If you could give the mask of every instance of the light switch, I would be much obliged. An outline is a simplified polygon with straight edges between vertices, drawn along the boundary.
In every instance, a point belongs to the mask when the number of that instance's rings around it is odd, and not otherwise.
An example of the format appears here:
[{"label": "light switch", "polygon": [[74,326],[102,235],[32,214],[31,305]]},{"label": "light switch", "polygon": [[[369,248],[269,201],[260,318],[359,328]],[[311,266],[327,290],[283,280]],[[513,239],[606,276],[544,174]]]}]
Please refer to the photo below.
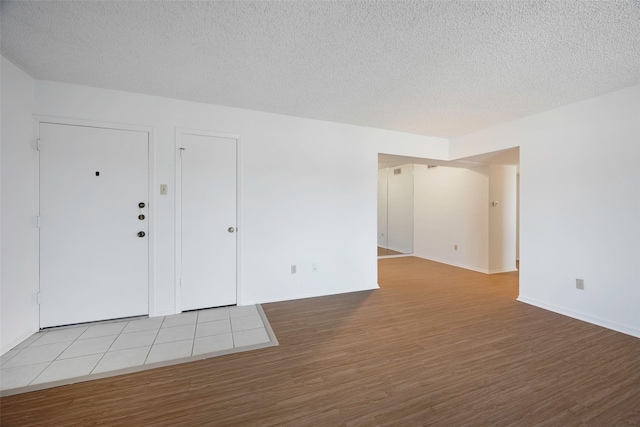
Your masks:
[{"label": "light switch", "polygon": [[160,195],[167,195],[168,193],[168,188],[167,184],[161,184],[160,187]]}]

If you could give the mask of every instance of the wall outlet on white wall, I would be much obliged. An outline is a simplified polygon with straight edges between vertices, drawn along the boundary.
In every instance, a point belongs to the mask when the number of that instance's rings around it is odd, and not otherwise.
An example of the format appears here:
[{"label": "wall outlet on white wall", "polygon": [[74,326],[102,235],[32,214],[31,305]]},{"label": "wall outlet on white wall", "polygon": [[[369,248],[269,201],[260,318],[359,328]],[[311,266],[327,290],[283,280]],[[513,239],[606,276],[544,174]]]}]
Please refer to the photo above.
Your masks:
[{"label": "wall outlet on white wall", "polygon": [[576,289],[584,290],[584,281],[585,280],[576,278]]},{"label": "wall outlet on white wall", "polygon": [[297,266],[295,265],[291,265],[291,274],[296,274],[297,272]]},{"label": "wall outlet on white wall", "polygon": [[458,250],[458,246],[456,243],[454,246],[454,250],[457,251]]}]

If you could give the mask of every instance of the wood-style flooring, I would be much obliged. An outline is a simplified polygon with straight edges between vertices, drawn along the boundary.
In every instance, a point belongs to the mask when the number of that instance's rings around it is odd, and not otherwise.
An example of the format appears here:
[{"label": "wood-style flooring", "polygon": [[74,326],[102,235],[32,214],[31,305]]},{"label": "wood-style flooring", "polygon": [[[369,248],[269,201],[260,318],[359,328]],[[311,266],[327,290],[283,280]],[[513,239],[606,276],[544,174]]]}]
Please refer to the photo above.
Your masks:
[{"label": "wood-style flooring", "polygon": [[405,255],[401,252],[398,252],[387,248],[379,247],[378,245],[377,250],[377,255],[380,256],[400,255]]},{"label": "wood-style flooring", "polygon": [[426,426],[617,426],[640,425],[640,340],[632,337],[517,302],[518,273],[486,275],[411,257],[379,260],[379,290],[262,305],[281,346],[4,398],[0,401],[2,426],[118,425],[127,426]]}]

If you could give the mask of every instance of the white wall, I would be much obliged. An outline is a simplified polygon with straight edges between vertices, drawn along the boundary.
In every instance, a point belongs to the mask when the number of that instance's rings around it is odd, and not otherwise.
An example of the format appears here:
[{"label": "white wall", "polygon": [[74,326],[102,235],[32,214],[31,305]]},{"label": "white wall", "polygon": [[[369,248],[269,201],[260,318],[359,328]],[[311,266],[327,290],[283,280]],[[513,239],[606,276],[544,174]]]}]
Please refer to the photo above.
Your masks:
[{"label": "white wall", "polygon": [[415,164],[414,169],[415,182],[414,251],[415,256],[487,273],[489,269],[488,251],[489,239],[488,233],[489,215],[488,205],[489,195],[489,172],[487,166],[470,169],[443,167],[429,168],[425,165]]},{"label": "white wall", "polygon": [[[35,81],[35,113],[41,115],[153,127],[155,132],[154,178],[153,187],[156,191],[161,183],[169,184],[169,196],[155,196],[155,273],[153,315],[174,313],[174,222],[175,128],[179,127],[240,134],[242,138],[242,217],[238,234],[242,247],[239,303],[246,304],[290,299],[377,288],[376,220],[378,152],[445,159],[448,154],[448,141],[443,139],[284,116],[116,91],[50,82]],[[33,214],[32,199],[37,195],[32,181],[37,171],[30,152],[16,142],[10,149],[20,150],[20,156],[12,158],[13,168],[3,172],[3,183],[19,180],[21,199],[9,207],[9,215]],[[16,321],[24,325],[20,330],[34,332],[38,326],[34,289],[17,289],[26,283],[14,281],[5,283],[3,278],[3,295],[7,287],[7,304],[15,304],[11,292],[32,298]],[[22,119],[30,123],[20,130],[31,132],[31,118],[27,120],[29,93],[24,90],[14,97],[25,105]],[[2,320],[16,337],[23,335],[15,329],[13,318],[3,307]],[[7,239],[7,252],[25,246],[22,235],[19,242]],[[37,260],[37,250],[30,242],[23,259]],[[24,274],[37,281],[37,264],[30,263]],[[290,275],[290,264],[298,264],[298,274]],[[318,272],[311,273],[311,263],[318,263]]]},{"label": "white wall", "polygon": [[[518,120],[458,138],[451,142],[452,157],[456,158],[520,145],[520,293],[519,300],[636,336],[640,336],[640,85]],[[575,278],[584,278],[585,290],[575,289]]]},{"label": "white wall", "polygon": [[[388,222],[387,231],[387,244],[386,248],[396,252],[407,253],[413,253],[414,193],[414,181],[413,170],[414,168],[412,164],[389,167],[387,177],[387,218]],[[401,170],[399,174],[394,173],[397,169]]]},{"label": "white wall", "polygon": [[38,327],[38,307],[36,303],[36,295],[38,291],[38,236],[35,224],[36,185],[34,172],[37,157],[33,148],[33,121],[31,116],[34,106],[34,80],[6,59],[2,57],[1,62],[1,178],[1,265],[0,282],[1,328],[0,353],[4,353],[32,334]]},{"label": "white wall", "polygon": [[[581,102],[455,139],[450,146],[441,139],[79,86],[35,81],[35,113],[45,115],[147,126],[155,128],[155,190],[161,182],[170,184],[169,196],[157,196],[154,212],[156,227],[155,315],[174,312],[174,147],[175,127],[182,127],[242,134],[243,218],[239,235],[242,243],[241,302],[246,304],[376,288],[377,274],[376,255],[377,153],[448,160],[474,155],[517,146],[521,147],[521,248],[520,300],[640,337],[640,220],[640,86]],[[33,80],[2,58],[2,285],[2,353],[37,329],[37,231],[33,228],[36,158],[29,145],[32,137]],[[477,247],[464,241],[464,232],[488,223],[488,185],[478,185],[489,174],[466,170],[484,177],[464,175],[458,184],[472,197],[484,198],[484,213],[451,208],[450,212],[461,226],[450,228],[449,234],[414,242],[416,254],[428,258],[433,249],[451,247],[451,255],[441,260],[455,265],[488,263]],[[435,197],[447,197],[443,189],[429,187],[416,210],[427,211]],[[575,277],[584,278],[586,290],[575,290]],[[289,274],[289,264],[298,264],[298,275]],[[423,173],[441,173],[445,168],[425,169]],[[426,227],[435,227],[436,220],[420,222]],[[311,273],[311,262],[319,264],[319,272]],[[416,236],[432,232],[419,229],[416,220]],[[460,184],[466,180],[474,183],[471,187]],[[460,244],[457,255],[452,245]],[[449,227],[439,226],[435,233]]]},{"label": "white wall", "polygon": [[[244,304],[297,298],[373,288],[377,286],[376,267],[377,156],[379,151],[426,151],[441,157],[446,151],[446,140],[243,110],[135,94],[47,82],[36,82],[36,109],[38,114],[151,126],[156,129],[156,189],[160,183],[174,183],[174,141],[175,127],[202,129],[242,135],[242,222],[239,235],[242,241],[242,269],[240,301]],[[173,190],[169,197],[156,197],[156,315],[173,311],[173,219]],[[290,264],[298,264],[298,274],[290,275]],[[311,274],[311,263],[318,263],[319,271]]]},{"label": "white wall", "polygon": [[388,226],[387,210],[388,206],[387,199],[388,184],[387,175],[387,167],[378,170],[378,212],[377,210],[378,232],[378,247],[384,248],[388,248],[388,234],[387,230]]},{"label": "white wall", "polygon": [[[485,273],[497,273],[515,270],[516,240],[516,167],[499,165],[480,166],[470,169],[446,167],[429,168],[425,165],[415,165],[415,255],[420,257]],[[496,206],[491,205],[494,201],[498,202]]]},{"label": "white wall", "polygon": [[520,233],[520,175],[521,174],[517,173],[516,182],[516,260],[520,259],[519,251]]}]

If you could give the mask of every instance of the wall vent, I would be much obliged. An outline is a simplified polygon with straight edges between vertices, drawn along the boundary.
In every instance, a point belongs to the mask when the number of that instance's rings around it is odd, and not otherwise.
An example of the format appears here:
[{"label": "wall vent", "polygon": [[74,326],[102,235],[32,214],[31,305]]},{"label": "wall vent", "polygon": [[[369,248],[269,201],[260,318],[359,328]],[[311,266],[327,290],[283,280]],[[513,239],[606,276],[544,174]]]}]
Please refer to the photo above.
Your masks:
[{"label": "wall vent", "polygon": [[438,166],[434,165],[427,165],[428,168],[435,168]]},{"label": "wall vent", "polygon": [[400,168],[396,168],[398,169],[394,169],[394,175],[398,175],[402,173],[402,169]]}]

